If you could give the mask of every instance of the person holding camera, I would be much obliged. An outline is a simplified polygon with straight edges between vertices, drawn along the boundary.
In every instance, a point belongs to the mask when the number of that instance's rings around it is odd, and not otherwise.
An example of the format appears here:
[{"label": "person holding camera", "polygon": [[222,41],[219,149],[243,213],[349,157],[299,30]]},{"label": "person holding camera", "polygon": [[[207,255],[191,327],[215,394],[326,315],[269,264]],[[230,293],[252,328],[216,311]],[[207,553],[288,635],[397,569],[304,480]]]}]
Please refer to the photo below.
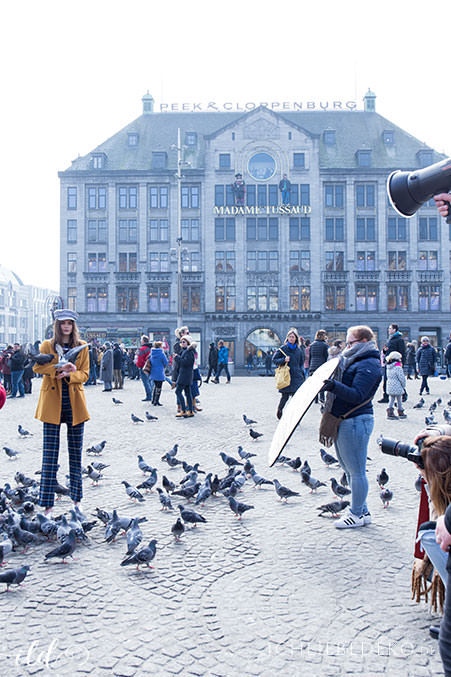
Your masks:
[{"label": "person holding camera", "polygon": [[372,401],[382,378],[380,359],[373,332],[367,325],[349,327],[346,338],[346,347],[340,356],[340,361],[332,379],[326,379],[322,390],[327,392],[325,411],[335,417],[342,418],[335,441],[335,448],[339,462],[346,474],[351,491],[351,505],[347,514],[335,521],[335,528],[342,529],[360,527],[371,523],[371,516],[367,507],[368,481],[366,474],[367,448],[374,425]]}]

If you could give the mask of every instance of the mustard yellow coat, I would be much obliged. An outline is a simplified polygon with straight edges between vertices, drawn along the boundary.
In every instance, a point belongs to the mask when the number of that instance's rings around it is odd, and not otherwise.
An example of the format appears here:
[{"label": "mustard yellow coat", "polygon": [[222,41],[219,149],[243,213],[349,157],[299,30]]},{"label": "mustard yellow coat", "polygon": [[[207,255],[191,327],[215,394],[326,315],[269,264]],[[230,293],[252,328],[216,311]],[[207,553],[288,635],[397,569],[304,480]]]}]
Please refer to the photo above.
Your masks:
[{"label": "mustard yellow coat", "polygon": [[[39,399],[35,415],[36,418],[44,422],[59,425],[61,418],[62,392],[62,379],[56,379],[57,371],[53,365],[57,363],[59,359],[57,353],[52,349],[51,340],[45,340],[40,347],[40,352],[46,354],[54,354],[55,359],[50,364],[42,365],[34,364],[33,372],[43,375],[43,382],[41,387]],[[90,418],[88,413],[83,385],[89,378],[89,349],[82,350],[78,353],[75,364],[77,369],[64,379],[68,384],[74,426],[86,421]]]}]

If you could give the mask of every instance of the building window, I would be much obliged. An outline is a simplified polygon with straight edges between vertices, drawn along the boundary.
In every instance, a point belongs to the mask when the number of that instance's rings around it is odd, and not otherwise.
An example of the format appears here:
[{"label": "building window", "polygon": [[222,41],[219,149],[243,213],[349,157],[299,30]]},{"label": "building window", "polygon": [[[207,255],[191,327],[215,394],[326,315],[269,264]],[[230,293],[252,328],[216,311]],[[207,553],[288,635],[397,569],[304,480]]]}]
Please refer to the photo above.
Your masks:
[{"label": "building window", "polygon": [[370,217],[364,218],[360,217],[356,219],[356,241],[375,241],[376,237],[375,222],[375,217]]},{"label": "building window", "polygon": [[433,151],[431,150],[421,150],[417,152],[417,156],[418,166],[421,167],[425,167],[433,163]]},{"label": "building window", "polygon": [[[76,311],[77,293],[77,288],[75,287],[68,287],[67,294],[67,304],[68,309]],[[11,325],[11,317],[10,319],[10,327]]]},{"label": "building window", "polygon": [[440,287],[436,285],[419,285],[419,311],[440,311]]},{"label": "building window", "polygon": [[235,286],[216,286],[215,291],[215,310],[219,312],[235,312],[236,308],[235,302],[236,294],[235,290]]},{"label": "building window", "polygon": [[138,134],[136,133],[128,133],[128,146],[131,147],[136,147],[138,144]]},{"label": "building window", "polygon": [[388,251],[388,269],[391,271],[402,270],[406,270],[407,267],[406,262],[407,261],[406,256],[406,251]]},{"label": "building window", "polygon": [[371,167],[371,150],[358,150],[356,153],[357,166],[360,167]]},{"label": "building window", "polygon": [[93,272],[97,272],[102,273],[106,272],[106,253],[88,253],[88,272],[92,273]]},{"label": "building window", "polygon": [[87,287],[86,292],[87,308],[87,312],[107,312],[107,287]]},{"label": "building window", "polygon": [[290,272],[310,272],[310,250],[291,250],[289,253],[289,268]]},{"label": "building window", "polygon": [[67,255],[67,272],[70,273],[76,273],[77,271],[77,254],[73,252],[68,252]]},{"label": "building window", "polygon": [[375,207],[375,184],[356,184],[355,188],[356,200],[356,207]]},{"label": "building window", "polygon": [[169,312],[170,308],[169,286],[148,286],[148,312]]},{"label": "building window", "polygon": [[182,259],[182,270],[186,272],[197,272],[201,270],[201,256],[199,251],[188,251]]},{"label": "building window", "polygon": [[297,169],[297,168],[304,169],[305,167],[305,153],[301,152],[296,152],[294,153],[293,154],[293,167]]},{"label": "building window", "polygon": [[188,313],[192,313],[201,312],[201,290],[199,286],[188,286],[184,285],[182,295],[182,306],[183,312]]},{"label": "building window", "polygon": [[324,144],[329,146],[333,146],[336,145],[336,130],[325,130],[323,134]]},{"label": "building window", "polygon": [[88,222],[88,238],[87,236],[88,243],[92,243],[96,242],[101,243],[107,243],[107,227],[105,219],[89,219]]},{"label": "building window", "polygon": [[200,222],[197,218],[195,219],[182,219],[181,221],[182,241],[200,241]]},{"label": "building window", "polygon": [[278,287],[272,287],[260,286],[256,287],[252,286],[247,288],[247,309],[250,311],[278,311]]},{"label": "building window", "polygon": [[123,186],[118,188],[118,203],[119,209],[137,209],[137,186]]},{"label": "building window", "polygon": [[151,168],[155,170],[162,170],[167,168],[167,152],[159,152],[153,151],[151,159]]},{"label": "building window", "polygon": [[438,241],[438,222],[437,217],[419,217],[419,240],[425,240]]},{"label": "building window", "polygon": [[103,169],[105,166],[105,156],[102,154],[98,155],[92,155],[91,160],[92,168],[95,169]]},{"label": "building window", "polygon": [[215,206],[219,207],[224,206],[231,206],[235,205],[235,199],[231,185],[215,185]]},{"label": "building window", "polygon": [[356,285],[355,292],[356,290],[356,311],[377,311],[377,287],[374,285]]},{"label": "building window", "polygon": [[77,220],[73,219],[69,219],[68,221],[67,219],[67,242],[70,243],[76,243],[77,241]]},{"label": "building window", "polygon": [[138,312],[138,287],[131,287],[121,286],[117,288],[117,312]]},{"label": "building window", "polygon": [[305,286],[301,287],[295,286],[290,286],[290,311],[305,312],[310,311],[310,286]]},{"label": "building window", "polygon": [[326,241],[344,241],[344,219],[340,217],[335,217],[333,218],[329,217],[325,219],[325,237]]},{"label": "building window", "polygon": [[231,157],[230,153],[220,153],[219,156],[219,168],[222,169],[230,169],[231,167]]},{"label": "building window", "polygon": [[278,240],[278,218],[271,217],[255,218],[251,217],[246,219],[246,224],[247,240]]},{"label": "building window", "polygon": [[77,187],[68,187],[67,190],[67,209],[69,210],[73,210],[77,209]]},{"label": "building window", "polygon": [[200,190],[199,186],[195,185],[183,185],[181,188],[181,208],[194,208],[198,209],[200,205]]},{"label": "building window", "polygon": [[388,240],[397,241],[407,241],[407,219],[400,217],[389,217],[387,224],[387,236]]},{"label": "building window", "polygon": [[384,145],[389,146],[393,146],[394,144],[394,131],[392,130],[384,130],[383,135],[383,139]]},{"label": "building window", "polygon": [[235,272],[235,251],[215,251],[215,272]]},{"label": "building window", "polygon": [[395,285],[388,285],[387,290],[387,311],[408,311],[408,287],[404,285],[399,286]]},{"label": "building window", "polygon": [[149,252],[149,268],[150,272],[169,272],[169,254],[166,252]]},{"label": "building window", "polygon": [[296,241],[301,240],[310,241],[310,217],[290,217],[289,222],[289,237],[290,241]]},{"label": "building window", "polygon": [[344,251],[325,251],[325,270],[329,272],[330,271],[336,271],[340,272],[344,270]]},{"label": "building window", "polygon": [[330,208],[344,208],[344,184],[325,184],[325,207]]},{"label": "building window", "polygon": [[235,241],[235,218],[215,218],[215,241]]},{"label": "building window", "polygon": [[195,132],[186,132],[185,135],[185,145],[188,146],[193,146],[197,145],[197,133]]},{"label": "building window", "polygon": [[437,270],[438,266],[438,251],[427,251],[423,250],[419,251],[418,260],[418,270]]},{"label": "building window", "polygon": [[149,209],[168,209],[168,194],[169,190],[168,186],[162,185],[164,186],[149,186]]},{"label": "building window", "polygon": [[340,311],[344,311],[346,308],[346,289],[344,285],[325,285],[325,310]]},{"label": "building window", "polygon": [[137,254],[133,252],[131,253],[119,252],[119,272],[137,272]]},{"label": "building window", "polygon": [[278,272],[278,251],[247,251],[247,271],[252,272]]},{"label": "building window", "polygon": [[168,219],[149,219],[148,240],[153,242],[156,241],[168,241]]},{"label": "building window", "polygon": [[137,243],[137,219],[119,219],[119,243]]},{"label": "building window", "polygon": [[106,210],[107,192],[106,187],[102,186],[91,186],[87,188],[87,204],[88,210]]},{"label": "building window", "polygon": [[375,271],[375,251],[358,251],[356,259],[356,270],[361,271]]}]

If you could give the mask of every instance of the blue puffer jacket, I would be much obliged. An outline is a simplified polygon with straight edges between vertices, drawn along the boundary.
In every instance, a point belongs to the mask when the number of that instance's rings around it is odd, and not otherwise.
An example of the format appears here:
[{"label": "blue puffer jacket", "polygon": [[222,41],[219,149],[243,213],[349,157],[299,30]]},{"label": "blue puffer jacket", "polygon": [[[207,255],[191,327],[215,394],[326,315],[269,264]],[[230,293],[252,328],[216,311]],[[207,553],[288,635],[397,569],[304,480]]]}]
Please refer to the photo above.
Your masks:
[{"label": "blue puffer jacket", "polygon": [[[374,396],[376,392],[382,377],[382,370],[378,351],[374,350],[367,353],[359,359],[357,359],[344,371],[343,375],[342,382],[335,381],[335,384],[333,392],[336,396],[332,407],[331,414],[338,417],[346,413],[362,402]],[[348,418],[351,418],[365,414],[374,414],[371,400],[351,414]]]},{"label": "blue puffer jacket", "polygon": [[219,349],[218,354],[218,364],[228,364],[228,355],[229,351],[228,347],[224,346],[223,346]]},{"label": "blue puffer jacket", "polygon": [[161,348],[152,348],[150,356],[151,367],[150,378],[155,381],[165,381],[164,367],[168,364],[168,360]]},{"label": "blue puffer jacket", "polygon": [[290,384],[278,392],[283,393],[295,393],[305,379],[304,369],[305,351],[298,346],[290,348],[286,342],[274,355],[273,359],[274,363],[278,366],[285,364],[285,357],[289,355],[290,359],[288,364],[290,372]]},{"label": "blue puffer jacket", "polygon": [[421,376],[432,376],[435,372],[435,368],[437,357],[435,349],[429,344],[425,346],[421,345],[417,352],[416,357],[418,365],[418,371]]}]

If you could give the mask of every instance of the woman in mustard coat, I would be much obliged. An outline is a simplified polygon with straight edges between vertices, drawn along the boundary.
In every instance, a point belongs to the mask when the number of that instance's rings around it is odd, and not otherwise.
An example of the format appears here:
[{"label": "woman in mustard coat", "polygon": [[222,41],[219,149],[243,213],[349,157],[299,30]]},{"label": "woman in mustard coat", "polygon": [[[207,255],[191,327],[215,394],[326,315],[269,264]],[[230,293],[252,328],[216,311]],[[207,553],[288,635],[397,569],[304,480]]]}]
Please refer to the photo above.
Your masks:
[{"label": "woman in mustard coat", "polygon": [[89,350],[80,350],[74,363],[69,362],[57,370],[55,366],[69,349],[86,343],[80,339],[76,323],[77,315],[74,311],[65,309],[55,311],[54,331],[52,340],[45,340],[40,347],[40,353],[51,354],[55,357],[51,362],[44,365],[35,364],[33,368],[34,372],[44,375],[35,417],[44,422],[43,453],[39,503],[47,513],[53,509],[59,452],[61,423],[67,423],[70,481],[70,494],[74,504],[78,504],[82,497],[82,481],[81,464],[84,424],[89,419],[83,386],[89,376]]}]

